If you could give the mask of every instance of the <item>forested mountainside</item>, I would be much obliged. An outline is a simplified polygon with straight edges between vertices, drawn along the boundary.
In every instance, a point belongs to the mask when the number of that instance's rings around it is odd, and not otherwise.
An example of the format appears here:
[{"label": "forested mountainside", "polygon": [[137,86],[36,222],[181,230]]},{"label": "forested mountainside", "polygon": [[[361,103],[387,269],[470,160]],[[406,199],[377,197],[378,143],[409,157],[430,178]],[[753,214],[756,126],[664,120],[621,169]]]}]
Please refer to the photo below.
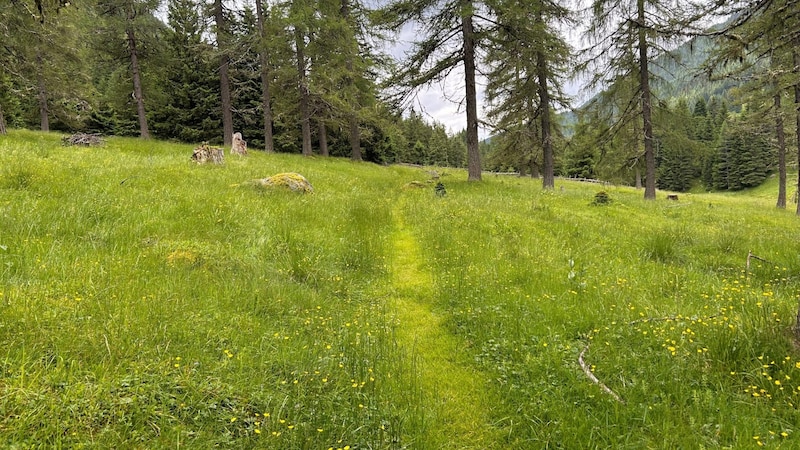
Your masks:
[{"label": "forested mountainside", "polygon": [[[756,63],[733,62],[738,68],[724,76],[724,67],[731,62],[724,60],[725,48],[720,41],[728,38],[712,36],[697,36],[689,39],[669,52],[660,55],[651,61],[650,68],[653,104],[654,142],[657,186],[661,189],[686,191],[698,185],[710,190],[737,190],[758,185],[771,175],[777,175],[780,169],[780,159],[774,117],[788,114],[789,110],[775,108],[773,92],[758,75]],[[565,150],[558,157],[557,169],[564,176],[608,180],[620,183],[641,185],[644,172],[641,124],[631,118],[637,107],[634,95],[637,87],[628,80],[615,80],[585,103],[558,114],[561,127],[560,146]],[[503,138],[496,136],[482,147],[489,162],[497,171],[522,166],[523,173],[529,168],[531,174],[537,174],[539,165],[535,155],[521,163],[502,149]],[[728,23],[714,27],[709,34],[726,27]]]}]

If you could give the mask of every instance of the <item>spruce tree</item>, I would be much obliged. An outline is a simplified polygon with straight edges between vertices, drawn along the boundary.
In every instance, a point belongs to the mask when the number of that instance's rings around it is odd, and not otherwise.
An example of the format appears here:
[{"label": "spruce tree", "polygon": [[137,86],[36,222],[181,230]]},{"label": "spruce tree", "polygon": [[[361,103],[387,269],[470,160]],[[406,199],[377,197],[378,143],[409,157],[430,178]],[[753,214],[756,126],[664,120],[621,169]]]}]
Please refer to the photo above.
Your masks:
[{"label": "spruce tree", "polygon": [[156,135],[163,139],[177,139],[184,142],[196,143],[205,141],[220,142],[221,122],[217,114],[210,114],[217,111],[219,106],[218,92],[219,82],[216,73],[216,65],[212,63],[213,47],[203,40],[204,26],[197,0],[169,0],[167,17],[169,29],[165,34],[164,40],[166,44],[168,57],[167,62],[163,68],[170,94],[163,106],[153,112],[154,122],[153,128]]}]

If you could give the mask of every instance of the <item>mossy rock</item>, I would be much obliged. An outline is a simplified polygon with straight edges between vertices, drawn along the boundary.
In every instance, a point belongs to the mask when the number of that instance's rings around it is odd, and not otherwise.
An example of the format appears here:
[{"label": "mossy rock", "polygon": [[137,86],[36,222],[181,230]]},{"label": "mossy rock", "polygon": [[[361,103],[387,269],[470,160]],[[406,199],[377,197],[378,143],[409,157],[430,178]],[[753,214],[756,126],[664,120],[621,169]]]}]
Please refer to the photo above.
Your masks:
[{"label": "mossy rock", "polygon": [[424,183],[420,181],[411,181],[403,186],[404,189],[415,189],[426,188],[429,186]]},{"label": "mossy rock", "polygon": [[288,189],[294,192],[307,193],[313,193],[313,187],[305,177],[297,173],[281,173],[256,181],[256,183],[264,187],[271,187]]}]

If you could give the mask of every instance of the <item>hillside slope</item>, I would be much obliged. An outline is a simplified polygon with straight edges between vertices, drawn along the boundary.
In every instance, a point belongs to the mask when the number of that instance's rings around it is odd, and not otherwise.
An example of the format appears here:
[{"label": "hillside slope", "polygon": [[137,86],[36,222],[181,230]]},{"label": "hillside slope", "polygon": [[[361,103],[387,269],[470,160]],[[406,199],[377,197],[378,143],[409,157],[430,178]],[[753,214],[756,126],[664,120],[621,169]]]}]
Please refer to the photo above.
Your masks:
[{"label": "hillside slope", "polygon": [[[14,130],[0,141],[0,409],[0,447],[189,448],[504,448],[657,448],[798,446],[800,355],[791,332],[800,295],[797,216],[776,209],[767,189],[735,194],[681,194],[679,201],[644,201],[635,189],[558,180],[556,190],[544,191],[535,179],[487,175],[482,183],[468,183],[464,172],[439,169],[447,195],[437,196],[425,169],[355,163],[349,160],[254,152],[243,158],[226,155],[225,165],[197,165],[190,161],[191,146],[110,137],[102,148],[62,147],[59,135]],[[315,186],[313,195],[266,189],[250,182],[280,172],[300,172]],[[608,205],[591,204],[601,189],[612,199]]]}]

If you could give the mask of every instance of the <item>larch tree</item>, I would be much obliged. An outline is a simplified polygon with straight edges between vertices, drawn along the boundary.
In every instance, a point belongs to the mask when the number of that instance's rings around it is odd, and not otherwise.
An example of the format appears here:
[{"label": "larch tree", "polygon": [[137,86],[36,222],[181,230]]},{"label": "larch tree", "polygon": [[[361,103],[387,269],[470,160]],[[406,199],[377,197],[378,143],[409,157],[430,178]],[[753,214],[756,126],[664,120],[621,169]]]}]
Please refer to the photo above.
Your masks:
[{"label": "larch tree", "polygon": [[[54,113],[59,117],[62,128],[78,125],[74,117],[82,108],[82,97],[79,93],[85,83],[84,72],[77,63],[83,44],[78,37],[75,25],[78,16],[71,11],[77,9],[65,0],[18,0],[4,5],[0,11],[0,65],[0,76],[10,79],[8,86],[13,85],[20,91],[35,92],[35,96],[23,96],[30,100],[34,99],[41,131],[49,131]],[[23,108],[31,106],[28,101],[23,100]]]},{"label": "larch tree", "polygon": [[[727,26],[713,33],[722,36],[705,68],[711,76],[735,77],[740,80],[749,104],[755,105],[755,109],[772,114],[778,151],[779,192],[775,207],[784,209],[786,205],[786,140],[782,97],[786,94],[794,97],[796,135],[800,139],[800,74],[798,66],[800,59],[797,48],[800,44],[800,4],[792,0],[758,0],[750,2],[738,1],[721,3],[722,13],[734,17]],[[797,144],[797,160],[800,164],[800,140]],[[800,190],[800,174],[796,184]],[[796,213],[800,216],[800,201]]]},{"label": "larch tree", "polygon": [[[495,26],[487,32],[487,61],[492,69],[488,74],[487,96],[491,104],[489,116],[495,118],[500,129],[515,135],[510,141],[515,144],[527,141],[529,148],[534,146],[532,140],[536,139],[542,151],[543,188],[551,190],[554,186],[554,129],[553,114],[554,106],[568,107],[568,101],[561,88],[562,81],[567,73],[571,57],[570,47],[557,29],[558,25],[572,25],[569,9],[556,2],[537,0],[492,0],[488,4],[495,17]],[[524,159],[535,160],[532,155]]]},{"label": "larch tree", "polygon": [[653,93],[651,87],[652,70],[651,63],[660,55],[667,54],[666,46],[682,36],[692,32],[697,16],[691,16],[692,4],[685,0],[593,0],[590,7],[590,20],[586,35],[592,41],[592,46],[584,51],[586,58],[581,68],[592,74],[591,83],[595,86],[605,88],[612,79],[622,77],[635,79],[637,87],[635,94],[639,106],[645,165],[645,199],[656,199],[656,166],[653,115]]},{"label": "larch tree", "polygon": [[471,0],[446,1],[442,0],[429,1],[423,0],[393,0],[381,13],[381,22],[390,28],[397,30],[408,24],[415,26],[418,38],[413,42],[411,51],[407,58],[401,62],[401,68],[388,83],[406,87],[399,95],[405,96],[421,87],[444,79],[457,67],[462,66],[464,74],[464,99],[466,114],[466,134],[468,181],[481,181],[481,161],[478,142],[478,128],[476,72],[477,51],[481,30],[476,29],[476,20],[479,20],[478,10],[484,6]]},{"label": "larch tree", "polygon": [[143,30],[150,26],[147,21],[152,21],[154,12],[160,4],[160,0],[99,0],[97,6],[99,14],[105,18],[107,28],[106,39],[108,48],[112,49],[116,48],[116,36],[119,31],[124,36],[126,53],[129,65],[131,79],[133,86],[133,97],[136,104],[136,112],[138,120],[140,137],[144,139],[150,139],[150,134],[147,117],[140,59],[142,43],[141,35]]},{"label": "larch tree", "polygon": [[225,146],[230,146],[232,142],[233,132],[233,124],[232,105],[231,88],[229,76],[230,58],[230,35],[228,13],[223,3],[223,0],[213,0],[211,7],[211,13],[213,17],[215,26],[214,29],[217,46],[217,50],[219,53],[219,64],[218,68],[220,85],[220,101],[223,129],[223,142]]},{"label": "larch tree", "polygon": [[295,20],[293,24],[293,28],[295,48],[295,60],[297,71],[297,87],[299,95],[300,119],[302,139],[302,154],[309,157],[312,153],[311,130],[311,113],[310,96],[307,73],[308,67],[308,61],[306,57],[306,51],[308,35],[308,28],[303,19],[307,20],[309,16],[313,15],[313,11],[305,4],[303,0],[294,0],[291,7],[292,15]]},{"label": "larch tree", "polygon": [[269,14],[269,9],[265,8],[264,0],[255,0],[258,31],[258,48],[260,68],[261,91],[262,97],[261,104],[264,134],[264,148],[267,153],[274,152],[272,101],[271,88],[271,78],[268,35],[267,34],[267,25],[265,17]]}]

